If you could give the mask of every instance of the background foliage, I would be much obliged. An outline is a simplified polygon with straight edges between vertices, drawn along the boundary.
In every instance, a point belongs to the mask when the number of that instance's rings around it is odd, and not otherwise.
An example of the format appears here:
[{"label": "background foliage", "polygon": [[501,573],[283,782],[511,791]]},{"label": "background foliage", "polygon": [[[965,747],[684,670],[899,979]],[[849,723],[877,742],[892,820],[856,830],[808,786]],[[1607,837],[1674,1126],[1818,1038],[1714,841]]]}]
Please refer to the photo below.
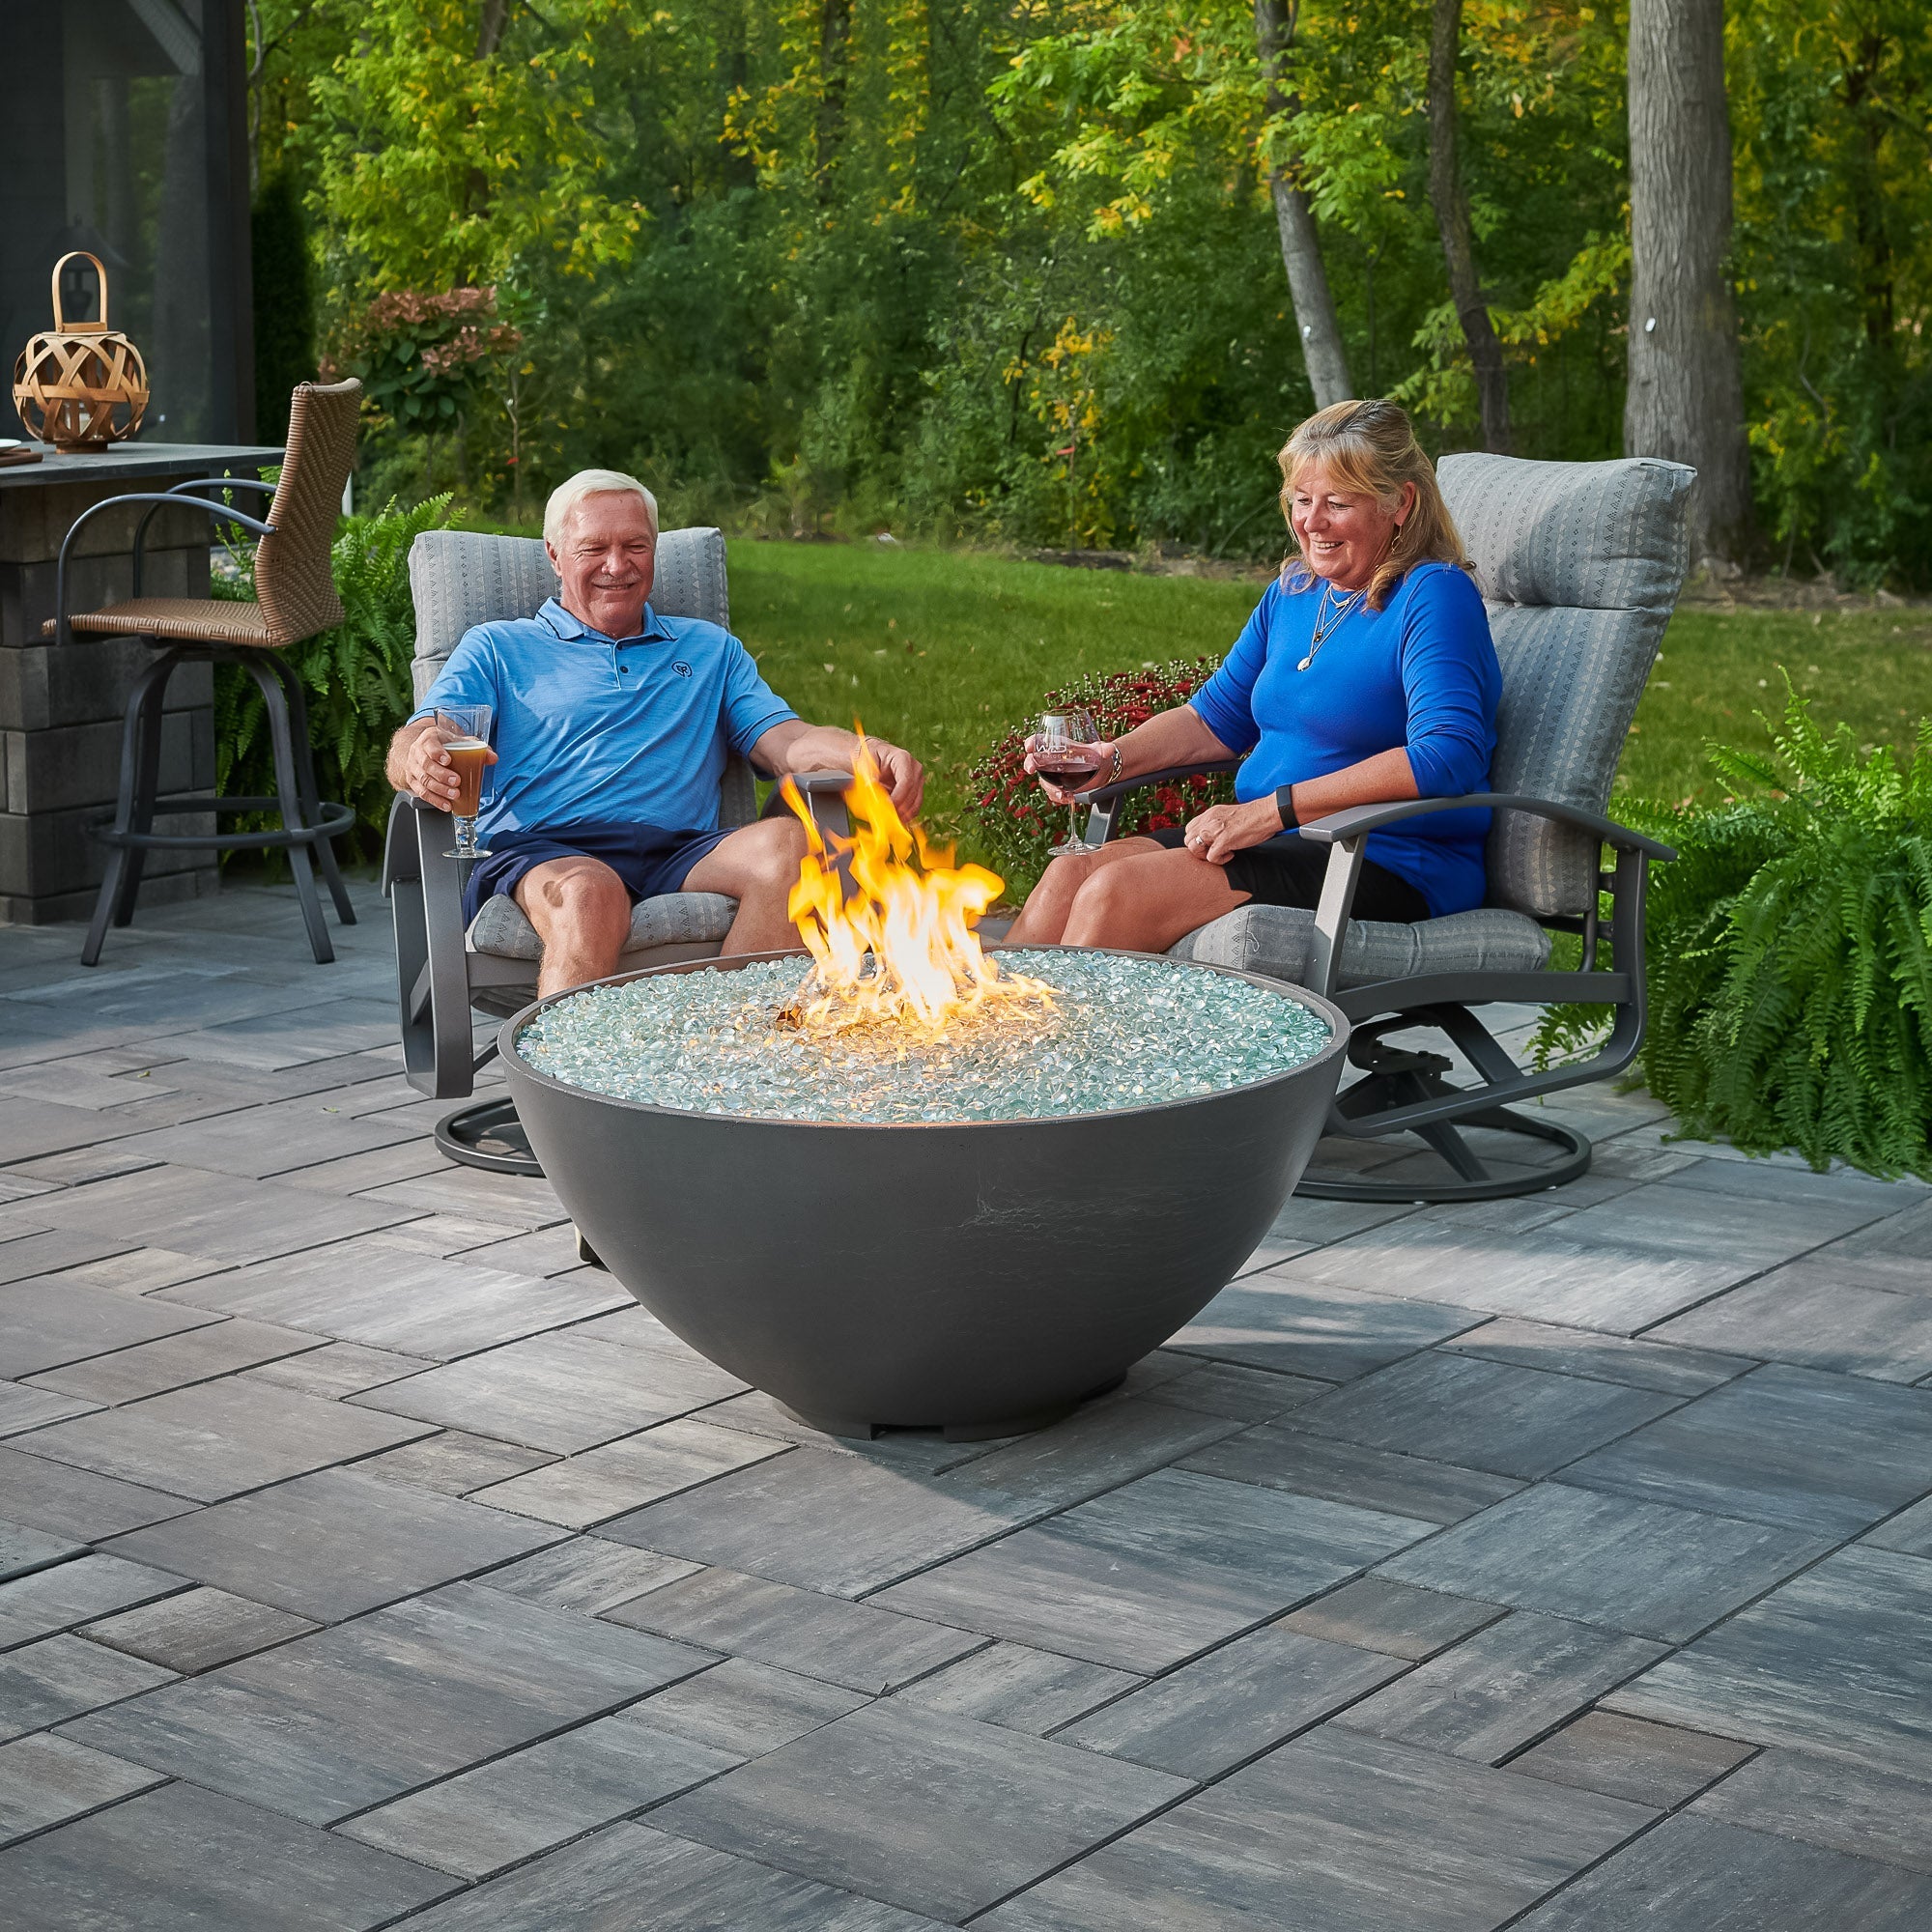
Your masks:
[{"label": "background foliage", "polygon": [[[673,0],[650,10],[589,0],[263,0],[258,167],[304,185],[328,343],[340,349],[377,296],[493,287],[521,350],[490,358],[465,401],[448,471],[474,506],[517,513],[562,474],[592,462],[636,469],[667,496],[675,519],[793,533],[877,527],[1065,547],[1166,542],[1259,559],[1278,550],[1270,454],[1310,405],[1262,172],[1267,155],[1303,156],[1357,387],[1406,397],[1439,448],[1474,440],[1474,395],[1424,185],[1426,8],[1417,0],[1312,0],[1299,11],[1285,116],[1265,116],[1246,0]],[[1728,51],[1738,211],[1735,256],[1761,533],[1769,562],[1859,583],[1932,580],[1932,377],[1924,332],[1932,252],[1932,15],[1916,0],[1732,0]],[[1509,355],[1512,413],[1523,454],[1586,459],[1619,451],[1628,249],[1622,8],[1561,0],[1466,0],[1459,103],[1481,272]],[[431,443],[404,415],[385,412],[367,446],[365,491],[428,489]]]}]

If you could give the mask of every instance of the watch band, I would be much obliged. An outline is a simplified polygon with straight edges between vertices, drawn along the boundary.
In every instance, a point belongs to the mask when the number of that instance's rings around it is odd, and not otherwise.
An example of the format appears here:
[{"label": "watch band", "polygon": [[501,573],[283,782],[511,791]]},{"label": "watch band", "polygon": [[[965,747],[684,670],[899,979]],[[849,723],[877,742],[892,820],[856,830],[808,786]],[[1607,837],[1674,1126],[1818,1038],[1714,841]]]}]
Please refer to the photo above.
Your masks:
[{"label": "watch band", "polygon": [[1293,831],[1300,825],[1292,799],[1293,784],[1277,787],[1274,796],[1275,803],[1281,818],[1284,831]]}]

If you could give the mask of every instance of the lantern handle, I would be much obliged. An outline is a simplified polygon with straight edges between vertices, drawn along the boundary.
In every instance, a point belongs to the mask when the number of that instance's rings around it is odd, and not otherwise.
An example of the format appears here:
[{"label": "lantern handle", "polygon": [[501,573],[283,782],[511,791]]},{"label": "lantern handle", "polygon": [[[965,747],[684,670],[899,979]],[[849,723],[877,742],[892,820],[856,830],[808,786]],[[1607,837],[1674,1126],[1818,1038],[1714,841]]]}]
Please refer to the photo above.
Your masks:
[{"label": "lantern handle", "polygon": [[[104,267],[99,258],[86,250],[75,250],[64,255],[54,266],[51,282],[54,332],[59,333],[105,333],[108,326],[108,280]],[[63,315],[60,288],[61,272],[68,264],[76,259],[85,259],[93,265],[97,275],[99,298],[99,313],[96,322],[67,325]]]}]

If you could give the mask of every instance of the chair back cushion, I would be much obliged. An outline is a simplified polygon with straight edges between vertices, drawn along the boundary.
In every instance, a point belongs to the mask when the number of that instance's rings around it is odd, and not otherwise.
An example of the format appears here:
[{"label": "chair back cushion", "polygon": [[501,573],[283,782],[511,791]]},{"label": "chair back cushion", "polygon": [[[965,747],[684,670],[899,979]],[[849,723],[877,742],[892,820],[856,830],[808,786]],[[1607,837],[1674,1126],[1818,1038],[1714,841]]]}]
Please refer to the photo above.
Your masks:
[{"label": "chair back cushion", "polygon": [[[1605,810],[1621,750],[1689,562],[1688,503],[1695,470],[1662,459],[1638,458],[1590,464],[1533,462],[1479,452],[1444,457],[1437,474],[1487,603],[1503,680],[1492,789],[1544,798],[1601,812]],[[1519,813],[1498,811],[1487,843],[1488,903],[1539,917],[1585,912],[1593,902],[1600,857],[1589,835]]]},{"label": "chair back cushion", "polygon": [[[532,616],[559,586],[542,540],[439,529],[417,535],[408,559],[417,625],[412,669],[416,703],[420,704],[439,671],[467,631],[481,623]],[[701,619],[729,629],[725,544],[720,529],[704,526],[663,531],[658,541],[651,605],[662,615]],[[749,823],[756,816],[755,787],[750,765],[735,755],[728,759],[721,785],[721,823],[733,826]]]},{"label": "chair back cushion", "polygon": [[354,378],[334,384],[299,384],[293,392],[285,456],[267,518],[274,533],[260,539],[255,557],[254,586],[270,643],[285,647],[341,624],[345,615],[333,583],[331,550],[344,491],[354,465],[362,384]]}]

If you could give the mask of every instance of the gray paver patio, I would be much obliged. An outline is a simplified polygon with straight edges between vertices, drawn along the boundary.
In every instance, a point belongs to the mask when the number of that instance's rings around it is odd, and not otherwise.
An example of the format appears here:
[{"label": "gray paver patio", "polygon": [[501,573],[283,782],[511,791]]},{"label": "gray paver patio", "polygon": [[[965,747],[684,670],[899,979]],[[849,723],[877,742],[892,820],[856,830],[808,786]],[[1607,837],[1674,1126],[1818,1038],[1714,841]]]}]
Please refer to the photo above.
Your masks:
[{"label": "gray paver patio", "polygon": [[360,882],[335,967],[309,965],[287,895],[250,887],[140,917],[89,976],[68,929],[0,931],[0,1918],[10,1926],[133,1931],[917,1932],[967,1919],[997,1932],[1788,1932],[1932,1924],[1932,1193],[1685,1143],[1647,1095],[1592,1089],[1550,1110],[1601,1137],[1592,1175],[1558,1193],[1450,1210],[1293,1201],[1233,1284],[1118,1391],[1054,1429],[1001,1443],[828,1438],[696,1356],[578,1256],[550,1186],[449,1168],[429,1139],[440,1111],[400,1079],[385,913]]}]

